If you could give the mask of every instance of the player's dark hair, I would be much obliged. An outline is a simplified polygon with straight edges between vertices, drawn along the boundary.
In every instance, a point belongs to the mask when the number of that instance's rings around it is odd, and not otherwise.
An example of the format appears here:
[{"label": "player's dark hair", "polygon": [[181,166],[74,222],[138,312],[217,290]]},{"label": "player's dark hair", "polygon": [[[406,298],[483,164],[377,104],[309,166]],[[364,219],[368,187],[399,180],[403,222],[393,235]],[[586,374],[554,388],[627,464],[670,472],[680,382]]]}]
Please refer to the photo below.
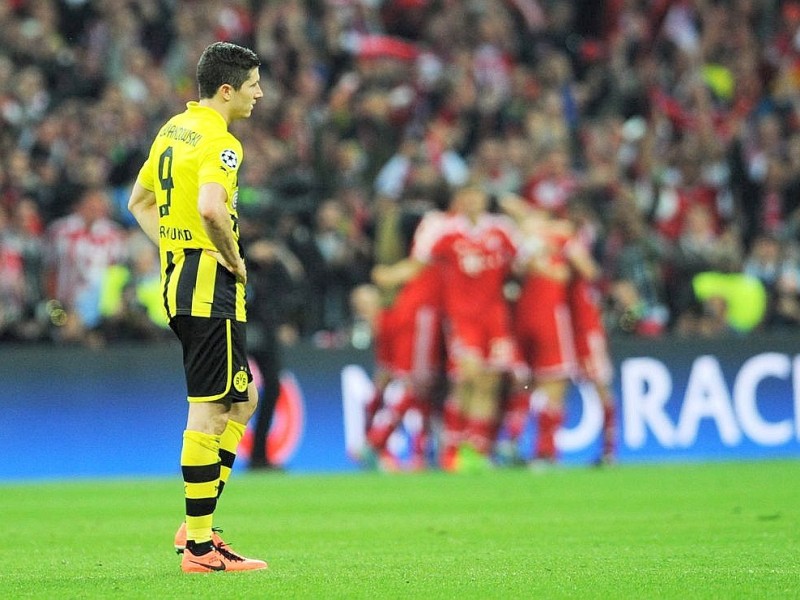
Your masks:
[{"label": "player's dark hair", "polygon": [[197,69],[197,79],[200,98],[212,98],[222,84],[229,84],[234,90],[239,90],[248,77],[251,70],[261,64],[257,55],[250,49],[228,42],[217,42],[206,47],[198,62]]}]

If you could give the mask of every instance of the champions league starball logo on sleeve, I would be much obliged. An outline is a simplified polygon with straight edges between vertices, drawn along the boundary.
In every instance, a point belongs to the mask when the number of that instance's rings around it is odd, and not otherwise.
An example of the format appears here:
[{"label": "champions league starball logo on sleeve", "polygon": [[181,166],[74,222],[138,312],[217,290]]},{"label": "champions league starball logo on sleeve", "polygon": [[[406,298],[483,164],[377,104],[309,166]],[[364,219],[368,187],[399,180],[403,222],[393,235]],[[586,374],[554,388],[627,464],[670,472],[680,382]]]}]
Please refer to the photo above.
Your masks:
[{"label": "champions league starball logo on sleeve", "polygon": [[221,161],[225,166],[231,169],[236,169],[238,165],[238,157],[235,151],[231,149],[227,149],[222,151],[220,155]]}]

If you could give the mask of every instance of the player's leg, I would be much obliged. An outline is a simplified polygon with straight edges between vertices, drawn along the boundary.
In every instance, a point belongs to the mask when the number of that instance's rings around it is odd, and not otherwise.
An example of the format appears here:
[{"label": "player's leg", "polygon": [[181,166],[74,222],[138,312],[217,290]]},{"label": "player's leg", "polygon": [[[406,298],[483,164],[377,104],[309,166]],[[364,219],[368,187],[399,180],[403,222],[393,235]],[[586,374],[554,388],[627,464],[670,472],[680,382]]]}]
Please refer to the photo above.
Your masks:
[{"label": "player's leg", "polygon": [[[416,307],[411,310],[401,304],[389,312],[384,311],[384,315],[392,316],[381,321],[382,326],[377,339],[379,364],[384,365],[384,369],[391,372],[396,383],[401,385],[402,391],[399,398],[389,403],[383,393],[381,397],[382,407],[375,412],[367,432],[367,440],[372,451],[380,456],[397,461],[396,457],[390,456],[387,450],[387,443],[392,433],[399,427],[409,410],[418,407],[421,403],[420,393],[430,376],[432,344],[438,329],[438,322],[432,309],[427,306]],[[388,386],[384,385],[384,393]]]},{"label": "player's leg", "polygon": [[450,319],[446,334],[444,346],[446,354],[445,358],[447,383],[447,392],[444,402],[442,420],[442,429],[439,462],[444,471],[458,471],[459,451],[465,440],[465,428],[476,377],[480,367],[480,355],[471,349],[464,332],[464,323]]},{"label": "player's leg", "polygon": [[[266,562],[247,558],[237,553],[220,537],[218,528],[213,528],[213,515],[223,483],[221,476],[226,452],[235,456],[235,448],[241,439],[248,419],[257,404],[258,394],[252,381],[248,387],[248,401],[234,404],[239,407],[234,421],[233,409],[226,409],[227,418],[223,427],[214,414],[209,415],[205,407],[221,403],[200,403],[191,406],[184,442],[184,450],[182,454],[182,466],[186,493],[185,548],[181,567],[186,572],[207,572],[215,570],[255,570],[267,568]],[[211,448],[205,448],[201,454],[195,455],[195,448],[192,443],[204,421],[213,422],[215,431],[222,429],[222,433],[214,436],[217,440],[216,475],[216,487],[202,481],[204,470],[191,464],[198,455],[198,462],[211,459]],[[222,443],[227,439],[228,450],[223,450]],[[229,475],[233,462],[231,458],[227,470]],[[209,478],[215,474],[208,471]]]},{"label": "player's leg", "polygon": [[190,402],[186,428],[183,434],[183,442],[181,454],[181,468],[184,482],[185,500],[186,545],[190,547],[197,545],[210,549],[211,545],[213,515],[217,503],[221,464],[219,454],[221,436],[226,427],[229,411],[229,402]]},{"label": "player's leg", "polygon": [[220,477],[220,461],[219,457],[220,439],[228,421],[229,405],[226,401],[212,401],[191,403],[190,405],[181,456],[181,463],[185,489],[185,503],[186,507],[185,530],[186,540],[180,567],[186,573],[203,573],[215,571],[235,571],[264,569],[268,566],[264,561],[248,559],[232,552],[212,529],[213,515],[216,507]]},{"label": "player's leg", "polygon": [[248,383],[247,394],[247,401],[232,403],[228,421],[220,439],[220,457],[221,465],[219,494],[221,494],[231,474],[238,446],[245,433],[248,422],[258,407],[259,393],[253,381]]},{"label": "player's leg", "polygon": [[220,438],[226,427],[230,409],[230,401],[226,394],[230,384],[232,367],[227,357],[231,339],[230,327],[224,319],[202,319],[185,316],[172,318],[170,325],[181,343],[183,352],[183,361],[188,394],[188,410],[181,451],[181,468],[184,482],[185,498],[185,522],[176,536],[176,546],[200,544],[205,548],[211,547],[213,513],[216,507],[220,475]]},{"label": "player's leg", "polygon": [[365,433],[368,432],[373,425],[374,419],[379,410],[384,407],[384,393],[389,384],[392,380],[392,376],[389,371],[378,364],[373,379],[374,391],[370,399],[365,406],[365,413],[364,417],[365,429]]},{"label": "player's leg", "polygon": [[530,353],[531,357],[531,371],[536,382],[534,403],[537,411],[536,417],[538,433],[534,450],[534,461],[556,462],[557,458],[557,450],[555,444],[555,436],[563,423],[565,398],[571,376],[576,372],[577,368],[573,337],[573,329],[568,307],[563,304],[558,304],[545,313],[545,317],[531,329]]},{"label": "player's leg", "polygon": [[481,352],[476,348],[464,348],[458,357],[458,371],[462,379],[457,387],[459,404],[463,428],[456,461],[455,470],[461,472],[484,470],[489,467],[488,453],[491,448],[490,441],[494,423],[489,423],[495,413],[493,400],[490,396],[493,386]]},{"label": "player's leg", "polygon": [[[215,570],[220,560],[237,563],[226,565],[234,570],[263,568],[267,565],[262,561],[250,561],[232,553],[222,555],[226,546],[212,528],[221,480],[222,462],[220,455],[224,438],[226,448],[231,448],[243,434],[242,421],[246,422],[256,406],[257,395],[249,393],[252,381],[244,348],[243,323],[225,319],[202,319],[190,317],[175,317],[170,324],[182,343],[189,404],[188,414],[181,455],[181,464],[185,493],[185,520],[175,537],[175,547],[185,546],[182,569],[189,572]],[[206,560],[198,557],[212,556],[210,565],[199,564]],[[232,405],[242,404],[233,413],[235,421],[231,419]]]},{"label": "player's leg", "polygon": [[523,463],[523,453],[519,445],[520,439],[528,426],[531,414],[531,399],[534,387],[533,379],[530,366],[528,338],[520,330],[514,340],[511,366],[505,371],[506,380],[504,400],[501,404],[501,430],[504,437],[496,444],[496,452],[501,464],[519,465]]},{"label": "player's leg", "polygon": [[565,379],[555,379],[541,382],[537,387],[537,393],[542,394],[543,405],[539,410],[537,416],[538,433],[534,453],[535,459],[553,462],[557,461],[557,452],[555,444],[555,435],[563,423],[564,417],[564,399],[569,381]]},{"label": "player's leg", "polygon": [[610,464],[614,462],[616,453],[616,411],[614,395],[609,385],[601,381],[594,380],[593,383],[600,399],[603,412],[602,435],[601,455],[598,460],[598,464]]},{"label": "player's leg", "polygon": [[613,462],[616,454],[616,404],[614,394],[612,390],[613,372],[613,367],[604,331],[598,328],[587,333],[584,352],[581,363],[589,380],[594,386],[600,400],[603,412],[602,441],[601,454],[598,460],[599,464],[607,464]]},{"label": "player's leg", "polygon": [[[188,495],[190,484],[187,480],[187,468],[191,471],[198,464],[202,465],[204,460],[210,460],[210,455],[199,458],[190,441],[200,438],[199,430],[209,420],[205,413],[208,404],[220,404],[218,403],[191,403],[184,440],[181,462],[184,473],[185,487],[187,495],[187,516],[175,535],[174,546],[178,552],[182,552],[186,546],[189,539],[197,539],[198,533],[190,528],[190,524],[200,525],[204,528],[200,540],[209,535],[215,546],[227,546],[219,534],[220,530],[211,526],[211,513],[205,516],[201,522],[190,516]],[[215,500],[211,512],[216,508],[216,500],[220,496],[231,473],[236,455],[236,449],[246,430],[247,414],[251,414],[257,405],[258,393],[253,382],[248,385],[248,401],[234,404],[228,409],[224,425],[216,424],[214,429],[222,432],[214,436],[217,455],[215,463],[217,467],[215,493]],[[211,448],[206,440],[204,445]],[[204,532],[207,525],[209,533]],[[187,445],[187,434],[190,440]]]},{"label": "player's leg", "polygon": [[512,466],[524,463],[521,450],[519,446],[520,440],[529,424],[531,412],[532,383],[526,370],[514,368],[510,372],[505,374],[505,381],[501,388],[501,396],[498,423],[498,430],[499,438],[495,443],[495,454],[499,464]]},{"label": "player's leg", "polygon": [[411,455],[408,467],[412,470],[422,470],[427,468],[429,460],[429,454],[431,439],[431,426],[432,400],[429,394],[417,394],[418,403],[414,408],[419,416],[418,429],[412,431],[411,438]]},{"label": "player's leg", "polygon": [[463,439],[464,427],[464,416],[462,411],[460,398],[464,396],[467,390],[465,383],[457,379],[449,379],[448,391],[443,403],[442,416],[442,428],[440,444],[439,461],[442,469],[448,471],[455,470],[458,447]]},{"label": "player's leg", "polygon": [[466,434],[467,440],[471,448],[481,455],[488,458],[493,448],[494,436],[496,430],[498,414],[500,385],[501,381],[500,373],[485,369],[476,377],[467,417]]},{"label": "player's leg", "polygon": [[443,427],[441,443],[440,463],[442,468],[447,471],[457,471],[459,449],[465,439],[466,415],[465,409],[466,405],[466,399],[471,395],[472,383],[455,376],[450,382],[448,394],[444,402],[443,413]]},{"label": "player's leg", "polygon": [[368,432],[367,439],[372,449],[379,452],[384,450],[390,436],[400,424],[408,410],[417,405],[417,400],[414,394],[410,389],[406,389],[395,404],[386,406],[381,410],[373,421],[373,425]]},{"label": "player's leg", "polygon": [[257,369],[261,375],[260,382],[260,391],[258,405],[252,419],[253,425],[253,440],[249,463],[249,469],[269,469],[274,466],[271,461],[267,451],[267,441],[281,389],[279,367],[276,344],[272,344],[267,351],[254,352],[252,357],[251,370]]},{"label": "player's leg", "polygon": [[394,373],[397,368],[397,337],[399,328],[395,326],[395,311],[390,307],[384,307],[380,312],[375,324],[373,348],[374,352],[375,372],[373,377],[374,391],[372,396],[365,407],[365,435],[373,425],[373,420],[378,412],[384,405],[384,393],[394,377]]}]

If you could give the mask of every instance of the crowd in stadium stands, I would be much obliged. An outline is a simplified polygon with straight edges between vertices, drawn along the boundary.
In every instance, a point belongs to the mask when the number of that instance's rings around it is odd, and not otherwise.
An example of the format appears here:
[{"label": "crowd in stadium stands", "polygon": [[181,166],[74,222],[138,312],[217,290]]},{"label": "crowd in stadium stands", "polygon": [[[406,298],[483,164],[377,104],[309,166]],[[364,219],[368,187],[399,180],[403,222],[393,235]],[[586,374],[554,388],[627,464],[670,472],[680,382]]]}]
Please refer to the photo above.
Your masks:
[{"label": "crowd in stadium stands", "polygon": [[601,271],[605,324],[612,336],[714,335],[799,326],[800,306],[800,2],[793,0],[236,0],[11,0],[0,3],[0,334],[1,340],[103,344],[118,339],[170,339],[159,311],[157,255],[136,230],[125,206],[130,188],[158,126],[196,96],[193,70],[201,50],[213,40],[228,40],[252,47],[262,59],[264,98],[249,121],[233,126],[245,149],[239,199],[243,235],[270,241],[268,258],[282,262],[287,273],[280,312],[286,340],[305,338],[321,345],[368,344],[354,290],[362,290],[374,265],[394,263],[407,255],[415,225],[430,208],[443,206],[457,186],[475,181],[496,200],[511,192],[556,215],[578,215]]}]

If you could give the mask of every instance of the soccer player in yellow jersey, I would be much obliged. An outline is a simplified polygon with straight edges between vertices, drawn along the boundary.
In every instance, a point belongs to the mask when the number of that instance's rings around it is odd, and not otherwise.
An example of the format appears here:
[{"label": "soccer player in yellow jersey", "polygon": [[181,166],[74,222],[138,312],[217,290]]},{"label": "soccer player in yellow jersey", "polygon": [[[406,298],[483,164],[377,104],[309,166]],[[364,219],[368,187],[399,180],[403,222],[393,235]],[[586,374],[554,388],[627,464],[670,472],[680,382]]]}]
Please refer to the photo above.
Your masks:
[{"label": "soccer player in yellow jersey", "polygon": [[173,117],[159,130],[131,193],[128,207],[146,234],[160,247],[163,302],[171,327],[181,342],[188,395],[188,415],[180,459],[185,491],[185,520],[175,536],[175,548],[183,554],[181,567],[184,572],[237,571],[267,568],[265,561],[241,557],[225,544],[212,524],[217,499],[229,477],[238,444],[259,401],[245,352],[245,286],[247,274],[239,237],[237,208],[238,174],[243,155],[241,143],[227,130],[232,121],[249,117],[257,100],[263,96],[259,83],[259,59],[253,51],[231,43],[219,42],[206,47],[196,67],[200,101],[187,103],[187,110]]}]

